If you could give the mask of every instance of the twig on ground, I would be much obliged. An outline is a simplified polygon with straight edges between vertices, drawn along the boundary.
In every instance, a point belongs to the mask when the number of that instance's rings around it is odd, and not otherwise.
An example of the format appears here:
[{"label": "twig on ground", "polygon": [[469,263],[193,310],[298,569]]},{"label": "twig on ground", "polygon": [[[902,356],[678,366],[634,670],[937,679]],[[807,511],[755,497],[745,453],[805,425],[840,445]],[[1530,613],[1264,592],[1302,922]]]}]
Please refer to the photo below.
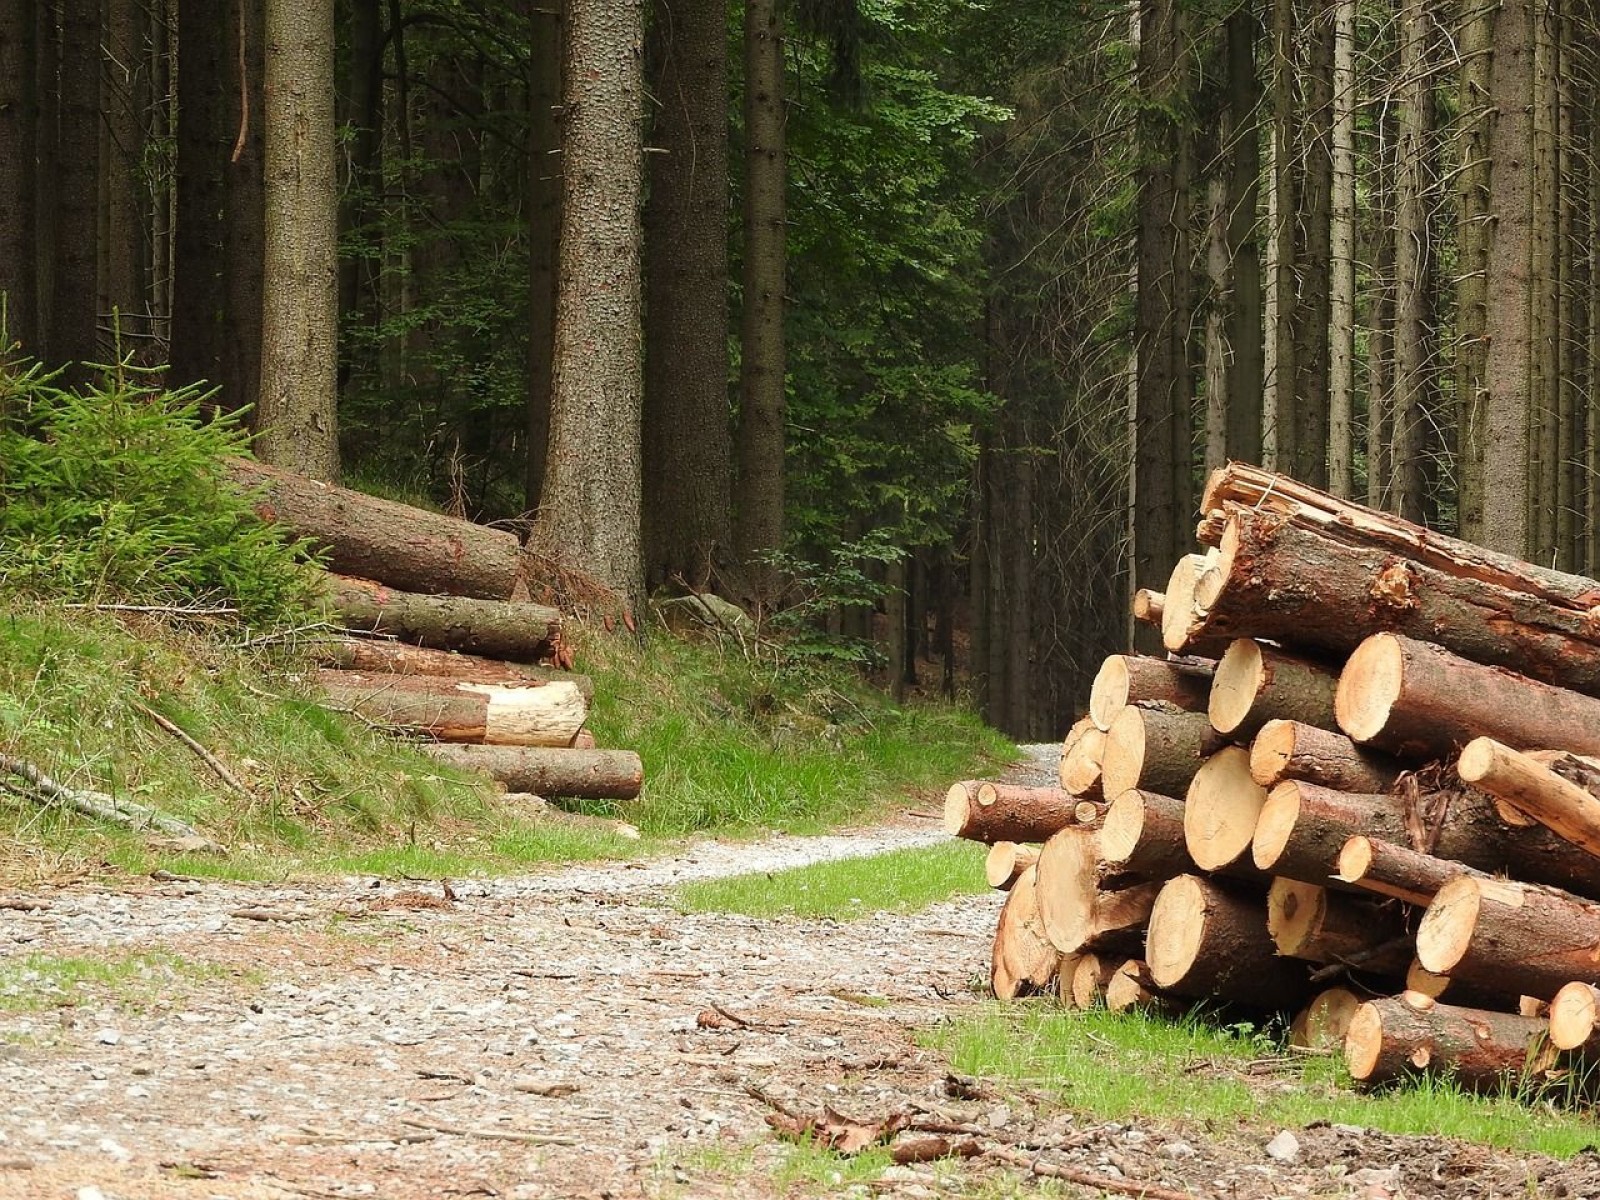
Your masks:
[{"label": "twig on ground", "polygon": [[484,1127],[468,1127],[410,1117],[401,1117],[401,1124],[411,1127],[449,1135],[536,1145],[576,1146],[581,1144],[581,1139],[573,1135],[540,1133]]},{"label": "twig on ground", "polygon": [[174,615],[187,617],[237,615],[239,611],[236,607],[225,605],[200,606],[162,605],[145,605],[114,603],[69,603],[61,606],[66,609],[113,612]]},{"label": "twig on ground", "polygon": [[232,911],[229,915],[235,918],[264,922],[296,922],[312,920],[316,914],[261,907],[249,907]]},{"label": "twig on ground", "polygon": [[249,790],[230,770],[205,747],[169,718],[137,700],[129,700],[130,705],[156,723],[159,727],[176,738],[196,755],[231,790],[244,799],[253,802],[255,798]]},{"label": "twig on ground", "polygon": [[206,838],[190,825],[144,805],[100,792],[69,788],[53,780],[33,764],[15,757],[0,754],[0,772],[25,780],[30,787],[26,790],[14,787],[12,791],[36,802],[53,802],[83,814],[138,830],[151,830],[170,837],[190,839],[202,844],[207,852],[226,853],[224,848]]},{"label": "twig on ground", "polygon": [[1059,1179],[1111,1194],[1131,1197],[1135,1200],[1199,1200],[1200,1193],[1178,1191],[1155,1185],[1146,1185],[1134,1180],[1109,1177],[1078,1168],[1044,1163],[1035,1156],[1022,1154],[999,1148],[987,1150],[987,1157],[1027,1170],[1038,1177]]}]

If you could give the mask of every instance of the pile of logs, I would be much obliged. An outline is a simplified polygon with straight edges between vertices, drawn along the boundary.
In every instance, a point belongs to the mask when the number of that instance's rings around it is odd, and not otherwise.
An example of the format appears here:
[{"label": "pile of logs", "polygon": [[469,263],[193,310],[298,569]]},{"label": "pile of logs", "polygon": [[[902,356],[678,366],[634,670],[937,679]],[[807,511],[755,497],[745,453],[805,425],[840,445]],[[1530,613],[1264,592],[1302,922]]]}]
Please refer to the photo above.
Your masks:
[{"label": "pile of logs", "polygon": [[1209,479],[1198,534],[1203,549],[1176,564],[1165,593],[1140,592],[1134,617],[1159,629],[1165,656],[1112,655],[1095,678],[1087,714],[1064,739],[1058,788],[958,782],[946,798],[945,823],[952,834],[990,844],[988,882],[1007,891],[994,940],[991,981],[997,997],[1050,993],[1070,1005],[1180,1012],[1198,1003],[1293,1013],[1294,1042],[1343,1055],[1355,1080],[1371,1085],[1430,1070],[1477,1089],[1578,1077],[1600,1057],[1600,584],[1493,553],[1252,467],[1231,463]]},{"label": "pile of logs", "polygon": [[558,610],[530,602],[528,562],[515,534],[323,483],[246,460],[231,462],[232,479],[255,496],[261,516],[283,524],[321,550],[328,565],[325,592],[329,622],[346,634],[317,643],[317,683],[328,704],[357,714],[370,722],[423,739],[427,751],[447,763],[487,774],[513,793],[591,799],[633,799],[642,787],[642,766],[635,752],[597,749],[586,725],[593,688],[590,678],[570,671]]}]

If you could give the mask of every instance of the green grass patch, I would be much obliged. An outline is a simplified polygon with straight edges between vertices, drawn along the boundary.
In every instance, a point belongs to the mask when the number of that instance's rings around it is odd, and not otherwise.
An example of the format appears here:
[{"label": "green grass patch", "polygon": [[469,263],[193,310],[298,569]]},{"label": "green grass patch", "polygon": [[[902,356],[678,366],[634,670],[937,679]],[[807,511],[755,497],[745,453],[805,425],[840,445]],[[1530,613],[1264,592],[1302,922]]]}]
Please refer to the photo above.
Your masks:
[{"label": "green grass patch", "polygon": [[676,892],[675,903],[684,912],[728,912],[758,917],[787,916],[852,919],[880,912],[912,912],[959,894],[980,893],[988,889],[983,871],[984,848],[970,842],[953,841],[932,846],[903,849],[871,856],[824,862],[777,872],[750,874],[682,885]]},{"label": "green grass patch", "polygon": [[1517,1151],[1569,1157],[1598,1142],[1593,1119],[1518,1095],[1475,1096],[1437,1078],[1372,1094],[1355,1093],[1341,1061],[1331,1057],[1283,1058],[1281,1068],[1264,1077],[1244,1072],[1245,1065],[1279,1057],[1276,1039],[1250,1027],[1220,1028],[1198,1019],[1173,1022],[1136,1014],[994,1006],[927,1035],[928,1041],[950,1055],[955,1070],[976,1075],[1021,1080],[1057,1091],[1067,1106],[1108,1120],[1134,1115],[1201,1124],[1214,1132],[1249,1126],[1302,1126],[1314,1120],[1361,1125],[1393,1133],[1440,1135]]},{"label": "green grass patch", "polygon": [[[128,1008],[146,1008],[187,995],[195,984],[242,974],[220,965],[197,962],[159,951],[102,957],[30,955],[0,963],[0,1012],[26,1012],[109,1001]],[[243,978],[258,979],[256,975],[244,974]]]}]

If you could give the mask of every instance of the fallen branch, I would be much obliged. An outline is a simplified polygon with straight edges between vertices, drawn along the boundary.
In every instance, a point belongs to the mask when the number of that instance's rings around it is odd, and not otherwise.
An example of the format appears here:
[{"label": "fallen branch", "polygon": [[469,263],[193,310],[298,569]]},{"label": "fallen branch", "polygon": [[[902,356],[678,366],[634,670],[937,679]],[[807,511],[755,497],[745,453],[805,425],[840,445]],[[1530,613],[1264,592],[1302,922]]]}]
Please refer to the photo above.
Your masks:
[{"label": "fallen branch", "polygon": [[1103,1192],[1132,1197],[1138,1200],[1196,1200],[1197,1193],[1175,1190],[1153,1185],[1145,1185],[1136,1181],[1105,1176],[1077,1168],[1047,1164],[1035,1157],[998,1148],[987,1150],[987,1156],[1010,1165],[1025,1169],[1039,1177],[1060,1179]]},{"label": "fallen branch", "polygon": [[245,800],[253,802],[255,797],[232,773],[227,766],[218,759],[205,747],[170,719],[139,701],[129,700],[130,705],[153,721],[161,728],[176,738],[206,764],[228,788]]},{"label": "fallen branch", "polygon": [[205,838],[193,826],[144,805],[100,792],[69,788],[55,781],[30,762],[0,754],[0,772],[25,780],[29,789],[13,788],[14,792],[40,803],[56,803],[79,813],[137,830],[151,830],[174,838],[191,838],[204,843],[205,852],[226,854],[225,848]]},{"label": "fallen branch", "polygon": [[469,1127],[415,1118],[402,1117],[399,1122],[405,1126],[449,1135],[534,1145],[576,1146],[581,1144],[581,1139],[573,1135],[540,1133],[479,1127]]}]

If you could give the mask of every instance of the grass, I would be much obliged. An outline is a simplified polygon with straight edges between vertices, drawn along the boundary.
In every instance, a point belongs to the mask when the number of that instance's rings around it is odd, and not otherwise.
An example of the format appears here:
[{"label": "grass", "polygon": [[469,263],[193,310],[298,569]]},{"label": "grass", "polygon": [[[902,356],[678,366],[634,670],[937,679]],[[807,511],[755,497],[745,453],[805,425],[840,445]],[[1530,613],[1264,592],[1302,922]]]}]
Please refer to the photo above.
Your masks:
[{"label": "grass", "polygon": [[[1275,1038],[1248,1027],[1219,1028],[1197,1019],[1175,1022],[1139,1015],[996,1006],[926,1035],[931,1043],[950,1055],[954,1070],[975,1075],[1022,1080],[1057,1092],[1069,1107],[1109,1120],[1132,1115],[1198,1123],[1215,1132],[1251,1125],[1302,1126],[1314,1120],[1361,1125],[1393,1133],[1439,1135],[1516,1151],[1567,1158],[1600,1141],[1591,1118],[1514,1095],[1476,1096],[1435,1078],[1372,1094],[1355,1093],[1342,1063],[1330,1058],[1282,1059]],[[1246,1072],[1247,1065],[1266,1061],[1282,1064],[1267,1077]]]},{"label": "grass", "polygon": [[212,980],[238,974],[233,969],[213,964],[200,963],[163,952],[118,955],[102,958],[30,955],[0,963],[0,1012],[32,1012],[90,1002],[112,1001],[127,1008],[145,1008],[187,994],[189,983]]},{"label": "grass", "polygon": [[757,873],[683,885],[676,891],[675,904],[683,912],[726,912],[758,917],[787,916],[851,919],[879,912],[912,912],[957,895],[988,891],[983,871],[984,848],[972,843],[953,841],[932,846],[903,849],[872,856],[831,861],[770,873]]}]

